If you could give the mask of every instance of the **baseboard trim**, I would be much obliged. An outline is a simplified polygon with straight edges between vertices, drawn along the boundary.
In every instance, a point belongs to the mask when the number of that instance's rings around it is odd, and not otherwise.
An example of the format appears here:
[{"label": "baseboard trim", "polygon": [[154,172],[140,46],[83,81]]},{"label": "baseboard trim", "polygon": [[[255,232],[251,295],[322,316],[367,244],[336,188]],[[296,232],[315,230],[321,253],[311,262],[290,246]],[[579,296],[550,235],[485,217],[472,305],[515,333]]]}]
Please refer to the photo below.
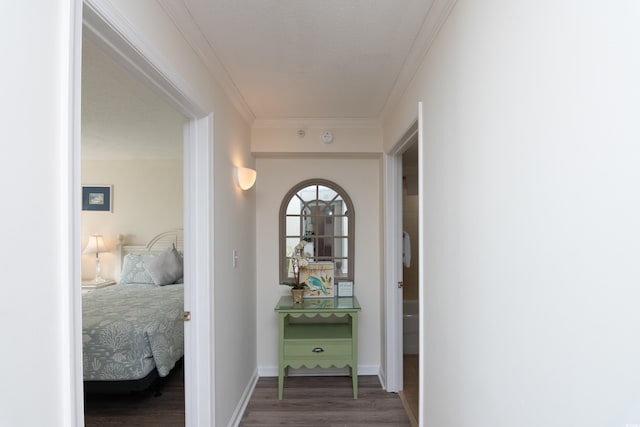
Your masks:
[{"label": "baseboard trim", "polygon": [[418,421],[413,413],[404,393],[404,391],[401,391],[398,393],[408,417],[410,421],[412,427],[418,427]]},{"label": "baseboard trim", "polygon": [[238,427],[241,421],[247,406],[250,400],[258,380],[259,379],[258,370],[256,369],[253,374],[243,393],[241,398],[228,424],[228,427]]}]

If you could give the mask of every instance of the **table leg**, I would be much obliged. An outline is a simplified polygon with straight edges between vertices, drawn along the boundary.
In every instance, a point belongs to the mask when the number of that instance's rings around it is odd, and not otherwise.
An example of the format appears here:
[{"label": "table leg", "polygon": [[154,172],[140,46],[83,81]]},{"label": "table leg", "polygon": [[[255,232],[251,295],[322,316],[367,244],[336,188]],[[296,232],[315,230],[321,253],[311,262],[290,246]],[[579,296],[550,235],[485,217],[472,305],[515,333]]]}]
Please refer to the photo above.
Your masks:
[{"label": "table leg", "polygon": [[357,367],[353,367],[349,369],[351,370],[352,381],[353,395],[354,399],[358,399],[358,382]]},{"label": "table leg", "polygon": [[284,376],[285,368],[282,366],[279,367],[278,386],[278,400],[282,400],[283,398],[283,390]]}]

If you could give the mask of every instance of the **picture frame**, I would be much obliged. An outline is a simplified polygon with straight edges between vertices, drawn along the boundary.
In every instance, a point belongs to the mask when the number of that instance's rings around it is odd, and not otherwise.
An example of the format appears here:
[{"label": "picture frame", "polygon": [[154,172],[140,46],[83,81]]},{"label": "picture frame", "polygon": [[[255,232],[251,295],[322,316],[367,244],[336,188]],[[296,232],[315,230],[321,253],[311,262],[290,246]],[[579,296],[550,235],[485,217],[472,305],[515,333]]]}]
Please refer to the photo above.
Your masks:
[{"label": "picture frame", "polygon": [[337,296],[340,297],[352,297],[354,296],[353,289],[353,285],[354,287],[353,281],[349,281],[345,280],[343,281],[339,281],[337,284]]},{"label": "picture frame", "polygon": [[82,185],[82,211],[97,211],[112,212],[112,185]]},{"label": "picture frame", "polygon": [[331,298],[335,297],[334,274],[334,264],[331,262],[310,262],[306,267],[301,270],[301,275],[300,280],[306,282],[307,286],[305,288],[304,298]]}]

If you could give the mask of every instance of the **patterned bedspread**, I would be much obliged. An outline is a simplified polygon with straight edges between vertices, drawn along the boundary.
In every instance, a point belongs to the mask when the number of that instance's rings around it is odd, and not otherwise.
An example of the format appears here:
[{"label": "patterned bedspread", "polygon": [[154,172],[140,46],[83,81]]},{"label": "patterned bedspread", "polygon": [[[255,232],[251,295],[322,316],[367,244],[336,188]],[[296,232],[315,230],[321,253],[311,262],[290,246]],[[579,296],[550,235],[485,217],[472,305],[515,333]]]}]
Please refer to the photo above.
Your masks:
[{"label": "patterned bedspread", "polygon": [[143,378],[156,366],[160,376],[166,376],[184,354],[183,297],[183,284],[160,286],[151,284],[120,284],[93,291],[83,295],[83,364],[85,381],[104,381],[133,380]]}]

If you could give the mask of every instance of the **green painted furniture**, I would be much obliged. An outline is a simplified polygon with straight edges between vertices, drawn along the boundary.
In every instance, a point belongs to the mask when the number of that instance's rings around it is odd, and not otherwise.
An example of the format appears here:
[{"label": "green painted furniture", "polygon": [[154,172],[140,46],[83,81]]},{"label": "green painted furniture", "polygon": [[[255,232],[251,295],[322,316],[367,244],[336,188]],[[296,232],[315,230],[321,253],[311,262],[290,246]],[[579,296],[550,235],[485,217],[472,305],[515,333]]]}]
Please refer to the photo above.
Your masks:
[{"label": "green painted furniture", "polygon": [[279,358],[278,399],[282,401],[283,395],[284,378],[288,373],[288,368],[299,368],[304,367],[311,368],[320,367],[325,368],[334,367],[338,368],[349,367],[352,379],[353,395],[357,400],[358,387],[357,370],[357,340],[359,304],[355,297],[347,298],[333,298],[319,299],[305,298],[302,304],[294,304],[291,296],[282,296],[274,309],[278,315],[279,331]]}]

